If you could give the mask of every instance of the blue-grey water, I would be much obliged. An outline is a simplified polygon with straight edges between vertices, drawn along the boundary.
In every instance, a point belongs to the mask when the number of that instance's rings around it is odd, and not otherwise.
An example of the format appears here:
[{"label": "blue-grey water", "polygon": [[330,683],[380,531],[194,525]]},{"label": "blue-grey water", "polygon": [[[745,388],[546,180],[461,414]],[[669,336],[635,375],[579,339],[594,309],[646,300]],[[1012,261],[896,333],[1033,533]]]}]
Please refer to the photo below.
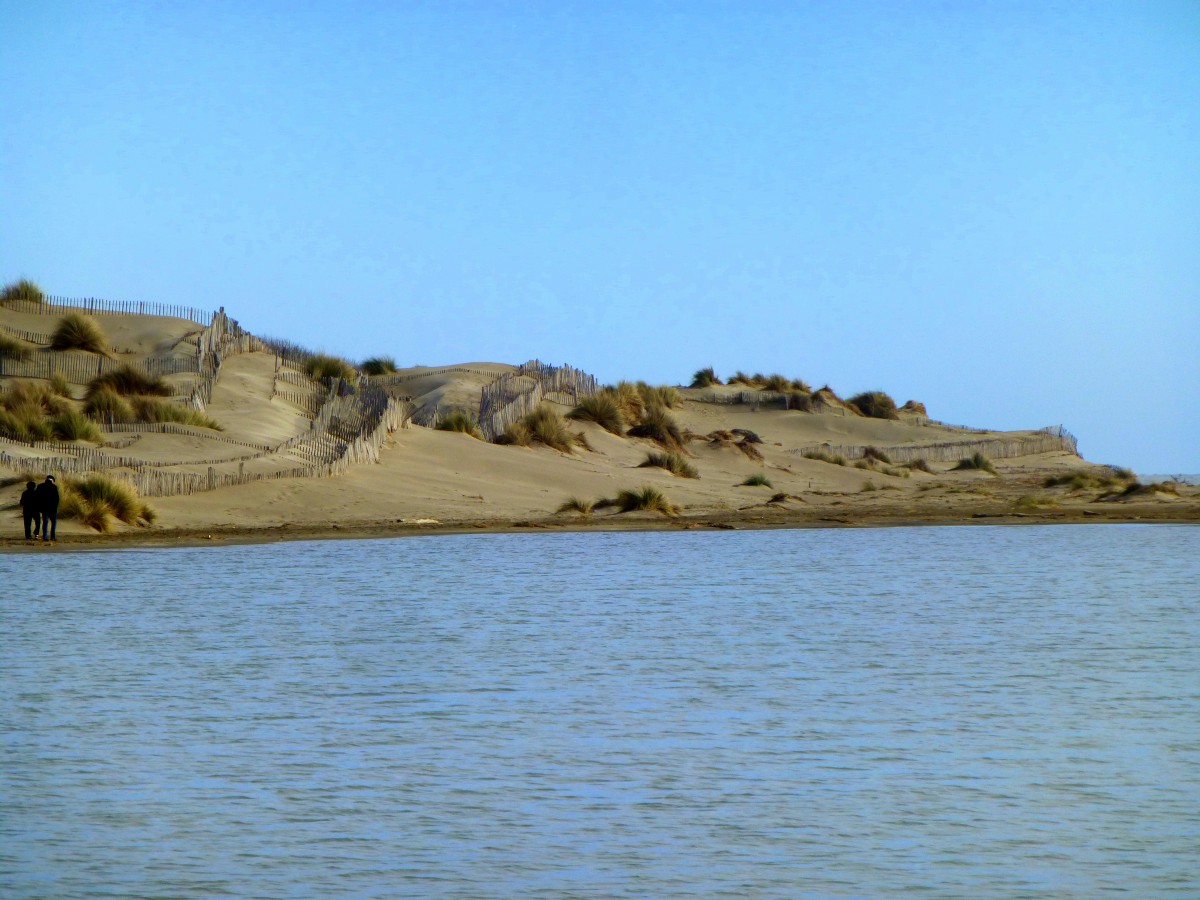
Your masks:
[{"label": "blue-grey water", "polygon": [[892,897],[1200,896],[1200,528],[1179,526],[1057,526],[636,534],[488,535],[97,553],[0,555],[0,897]]}]

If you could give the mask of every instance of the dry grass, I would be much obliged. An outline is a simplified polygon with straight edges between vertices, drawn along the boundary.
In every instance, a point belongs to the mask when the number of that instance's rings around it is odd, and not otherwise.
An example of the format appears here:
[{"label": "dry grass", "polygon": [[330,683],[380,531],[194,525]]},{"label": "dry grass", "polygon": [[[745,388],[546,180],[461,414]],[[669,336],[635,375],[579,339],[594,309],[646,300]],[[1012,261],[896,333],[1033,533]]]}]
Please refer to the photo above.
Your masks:
[{"label": "dry grass", "polygon": [[44,292],[37,284],[27,279],[21,279],[6,285],[0,292],[0,305],[13,301],[23,301],[41,304],[45,301]]},{"label": "dry grass", "polygon": [[833,454],[823,451],[811,450],[803,453],[803,457],[807,459],[824,462],[830,464],[842,466],[848,465],[845,457],[839,454]]},{"label": "dry grass", "polygon": [[58,351],[76,349],[94,353],[107,357],[111,355],[109,351],[109,343],[98,322],[89,315],[72,313],[63,317],[56,327],[51,339],[51,349]]},{"label": "dry grass", "polygon": [[645,468],[654,467],[661,468],[676,476],[695,479],[699,477],[698,471],[681,454],[674,452],[665,453],[649,453],[646,458],[639,466]]},{"label": "dry grass", "polygon": [[356,370],[351,362],[343,358],[326,354],[317,353],[309,356],[302,361],[302,370],[316,381],[339,378],[350,382],[356,377]]},{"label": "dry grass", "polygon": [[659,490],[652,486],[645,486],[637,490],[621,490],[615,499],[615,504],[620,512],[643,511],[656,511],[673,518],[679,514],[679,507],[674,504]]},{"label": "dry grass", "polygon": [[146,397],[137,397],[131,402],[136,421],[151,423],[174,423],[217,430],[223,430],[221,425],[206,415],[194,409],[186,408],[174,403]]},{"label": "dry grass", "polygon": [[542,406],[526,415],[497,438],[496,443],[529,446],[536,443],[570,454],[575,447],[580,445],[580,436],[569,429],[564,418],[551,408]]},{"label": "dry grass", "polygon": [[64,518],[74,518],[100,532],[109,532],[114,521],[120,521],[131,525],[152,523],[156,518],[156,511],[140,498],[131,484],[102,474],[94,474],[81,478],[70,478],[63,483],[60,516]]},{"label": "dry grass", "polygon": [[0,359],[25,360],[31,356],[31,349],[23,342],[16,338],[6,334],[0,333]]},{"label": "dry grass", "polygon": [[102,437],[94,422],[81,412],[74,409],[68,409],[53,417],[50,422],[53,435],[59,440],[68,441],[80,440],[99,443]]},{"label": "dry grass", "polygon": [[107,387],[92,392],[89,388],[89,394],[84,403],[84,412],[90,418],[103,424],[124,424],[134,422],[136,417],[132,406],[125,398],[113,390]]},{"label": "dry grass", "polygon": [[624,436],[625,422],[620,405],[613,394],[602,392],[592,396],[582,398],[577,406],[568,413],[566,418],[578,421],[591,421],[614,435]]},{"label": "dry grass", "polygon": [[695,388],[704,388],[722,384],[721,380],[716,374],[712,367],[706,367],[696,371],[693,375],[690,387]]},{"label": "dry grass", "polygon": [[90,399],[97,392],[110,391],[120,395],[130,396],[135,395],[165,397],[171,395],[171,388],[161,377],[150,375],[135,366],[126,364],[92,379],[88,384],[85,397]]},{"label": "dry grass", "polygon": [[899,418],[895,402],[889,395],[882,391],[871,391],[858,394],[845,401],[853,409],[868,417],[894,420]]},{"label": "dry grass", "polygon": [[961,459],[953,468],[952,471],[963,470],[977,470],[989,472],[991,474],[996,475],[997,473],[991,461],[983,453],[977,452],[970,457]]},{"label": "dry grass", "polygon": [[394,358],[390,356],[382,356],[370,357],[362,362],[360,367],[363,373],[369,376],[377,376],[391,374],[397,372],[398,368]]},{"label": "dry grass", "polygon": [[483,440],[483,435],[477,422],[470,414],[464,411],[454,411],[439,420],[436,426],[436,430],[462,433],[467,434],[477,439]]},{"label": "dry grass", "polygon": [[637,424],[627,431],[630,436],[652,439],[668,450],[680,451],[684,443],[684,436],[678,425],[667,409],[661,406],[651,406],[646,408]]},{"label": "dry grass", "polygon": [[595,505],[592,501],[585,500],[577,497],[571,497],[556,509],[556,514],[574,513],[584,517],[588,517],[592,515]]}]

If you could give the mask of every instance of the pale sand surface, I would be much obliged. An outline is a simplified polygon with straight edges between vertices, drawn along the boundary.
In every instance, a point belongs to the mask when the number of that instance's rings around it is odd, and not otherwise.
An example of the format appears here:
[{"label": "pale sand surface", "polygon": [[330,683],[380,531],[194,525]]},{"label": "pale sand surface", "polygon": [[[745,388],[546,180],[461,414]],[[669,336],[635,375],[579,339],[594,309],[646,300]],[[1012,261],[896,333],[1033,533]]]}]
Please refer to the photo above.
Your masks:
[{"label": "pale sand surface", "polygon": [[[270,480],[194,494],[151,499],[159,518],[147,529],[119,525],[111,535],[98,535],[75,522],[59,521],[60,546],[95,546],[217,539],[249,540],[301,537],[550,528],[798,527],[922,523],[1092,521],[1200,521],[1200,489],[1100,502],[1094,492],[1045,491],[1040,484],[1048,474],[1096,466],[1066,452],[994,460],[999,476],[974,471],[950,472],[951,463],[931,463],[934,474],[913,471],[908,478],[805,459],[799,453],[820,443],[890,447],[1022,434],[967,431],[907,415],[898,421],[862,418],[835,411],[819,414],[697,401],[707,391],[684,391],[690,399],[672,413],[682,427],[700,435],[741,428],[757,433],[762,461],[753,460],[736,447],[693,440],[686,447],[700,479],[678,478],[658,468],[637,468],[649,452],[662,450],[649,440],[616,437],[589,423],[572,423],[593,449],[567,454],[543,447],[502,446],[414,425],[393,431],[381,449],[379,463],[357,465],[339,477]],[[221,434],[140,434],[126,447],[104,452],[203,474],[214,460],[223,471],[273,472],[297,465],[297,457],[286,454],[251,460],[249,444],[273,446],[308,429],[311,421],[305,410],[271,392],[277,363],[271,353],[249,353],[225,358],[207,413],[223,425]],[[478,409],[480,389],[513,366],[474,362],[454,366],[408,368],[386,389],[394,396],[411,397],[414,410]],[[183,320],[144,316],[98,316],[113,344],[143,354],[192,353],[199,325]],[[594,501],[643,484],[658,487],[683,510],[676,520],[652,513],[599,512],[586,519],[554,511],[571,496]],[[23,485],[0,487],[5,550],[25,547],[15,503]],[[0,325],[46,333],[53,330],[55,317],[0,310]],[[0,449],[30,459],[29,469],[44,477],[35,460],[41,451],[2,439]],[[1049,500],[1049,506],[1017,508],[1013,503],[1032,494]],[[765,474],[772,487],[747,487],[740,483],[755,473]],[[84,385],[72,385],[73,396],[82,398]],[[571,407],[551,403],[561,413]]]}]

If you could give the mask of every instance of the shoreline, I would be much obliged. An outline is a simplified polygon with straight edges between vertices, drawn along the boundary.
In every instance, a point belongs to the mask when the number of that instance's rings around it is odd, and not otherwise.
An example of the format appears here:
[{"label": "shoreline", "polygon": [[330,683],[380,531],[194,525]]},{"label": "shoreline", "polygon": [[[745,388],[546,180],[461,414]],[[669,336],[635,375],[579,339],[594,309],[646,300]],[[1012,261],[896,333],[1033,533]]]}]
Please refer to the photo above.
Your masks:
[{"label": "shoreline", "polygon": [[773,510],[751,509],[705,513],[674,518],[618,515],[587,519],[557,516],[534,519],[473,519],[454,521],[336,522],[328,525],[227,525],[202,528],[129,528],[106,534],[70,533],[48,542],[20,537],[0,537],[0,553],[92,552],[116,550],[245,545],[326,540],[354,540],[473,534],[705,531],[870,528],[1110,524],[1200,525],[1196,509],[1190,503],[1188,510],[1175,510],[1154,504],[1114,510],[1091,508],[1020,513],[981,508],[939,513],[906,509],[837,515],[828,510]]}]

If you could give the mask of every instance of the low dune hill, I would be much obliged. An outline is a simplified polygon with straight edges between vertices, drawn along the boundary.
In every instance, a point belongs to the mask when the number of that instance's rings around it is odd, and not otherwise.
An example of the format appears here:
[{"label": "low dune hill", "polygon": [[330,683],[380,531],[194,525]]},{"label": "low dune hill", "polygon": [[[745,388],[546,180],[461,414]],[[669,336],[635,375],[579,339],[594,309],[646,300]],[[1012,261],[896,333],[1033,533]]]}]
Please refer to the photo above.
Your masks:
[{"label": "low dune hill", "polygon": [[[131,486],[153,513],[130,522],[109,515],[104,539],[399,532],[416,529],[719,527],[1029,520],[1196,520],[1197,488],[1176,484],[1139,485],[1131,473],[1082,460],[1072,437],[1059,429],[1000,432],[950,426],[931,419],[915,402],[878,418],[866,415],[831,391],[775,391],[743,384],[687,388],[654,388],[629,384],[607,390],[568,365],[479,363],[410,367],[366,377],[349,361],[332,376],[304,351],[262,342],[220,311],[207,320],[48,304],[0,311],[0,509],[8,510],[10,544],[21,530],[17,500],[26,480],[56,474],[65,489],[99,474]],[[56,349],[56,334],[66,317],[85,315],[101,335],[97,345]],[[606,429],[577,408],[596,396],[623,397],[625,415]],[[68,542],[97,536],[97,518],[59,520],[59,537]],[[112,373],[130,370],[145,378],[130,385]]]}]

